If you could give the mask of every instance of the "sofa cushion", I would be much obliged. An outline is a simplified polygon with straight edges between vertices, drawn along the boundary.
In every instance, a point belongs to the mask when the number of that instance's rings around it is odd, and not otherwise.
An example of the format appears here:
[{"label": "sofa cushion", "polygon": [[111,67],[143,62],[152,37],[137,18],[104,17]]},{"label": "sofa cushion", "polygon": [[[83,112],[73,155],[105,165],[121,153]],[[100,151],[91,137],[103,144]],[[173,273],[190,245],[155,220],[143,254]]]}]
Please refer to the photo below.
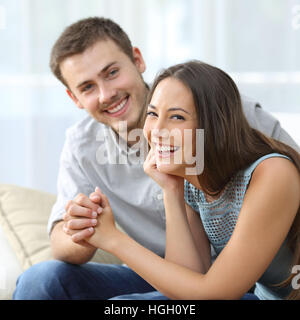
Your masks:
[{"label": "sofa cushion", "polygon": [[0,251],[1,255],[0,266],[0,300],[6,300],[11,299],[16,284],[16,280],[21,273],[22,273],[22,269],[18,260],[7,239],[7,238],[3,232],[1,225],[0,226]]},{"label": "sofa cushion", "polygon": [[[1,227],[17,258],[23,270],[24,270],[36,263],[43,261],[52,259],[50,244],[50,240],[47,233],[47,224],[49,215],[52,207],[56,199],[55,195],[40,191],[12,185],[0,185],[0,221]],[[98,249],[92,261],[106,263],[121,263],[121,261],[112,255]]]}]

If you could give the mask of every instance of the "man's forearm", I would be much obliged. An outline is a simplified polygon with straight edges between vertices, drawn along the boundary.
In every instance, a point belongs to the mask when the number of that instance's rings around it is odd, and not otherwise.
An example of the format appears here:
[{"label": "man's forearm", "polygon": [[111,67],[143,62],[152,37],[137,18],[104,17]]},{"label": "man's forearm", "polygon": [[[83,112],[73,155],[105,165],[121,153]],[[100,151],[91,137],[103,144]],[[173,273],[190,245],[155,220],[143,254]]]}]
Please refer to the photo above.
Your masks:
[{"label": "man's forearm", "polygon": [[70,236],[67,235],[63,230],[63,221],[56,223],[51,233],[51,246],[52,252],[54,259],[61,260],[69,263],[78,264],[82,264],[88,262],[93,256],[95,254],[96,248],[87,243],[83,241],[79,244],[73,242]]}]

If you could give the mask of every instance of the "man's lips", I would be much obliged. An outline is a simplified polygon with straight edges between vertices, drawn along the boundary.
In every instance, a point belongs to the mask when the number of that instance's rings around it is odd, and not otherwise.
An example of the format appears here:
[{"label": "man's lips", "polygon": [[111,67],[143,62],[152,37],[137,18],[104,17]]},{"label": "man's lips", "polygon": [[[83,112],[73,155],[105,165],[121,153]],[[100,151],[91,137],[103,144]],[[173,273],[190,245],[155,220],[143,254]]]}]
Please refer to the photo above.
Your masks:
[{"label": "man's lips", "polygon": [[113,117],[117,117],[121,115],[126,112],[127,109],[129,104],[128,102],[129,98],[129,96],[127,96],[127,97],[123,99],[117,103],[116,103],[112,106],[107,109],[104,110],[108,115]]}]

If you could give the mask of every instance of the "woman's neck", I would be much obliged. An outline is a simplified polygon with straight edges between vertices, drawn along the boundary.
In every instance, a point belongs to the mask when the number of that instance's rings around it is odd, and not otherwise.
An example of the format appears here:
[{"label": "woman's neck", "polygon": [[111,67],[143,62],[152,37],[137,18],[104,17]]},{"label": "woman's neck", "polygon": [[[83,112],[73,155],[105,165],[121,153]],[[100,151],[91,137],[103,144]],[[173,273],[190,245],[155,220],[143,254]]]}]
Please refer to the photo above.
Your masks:
[{"label": "woman's neck", "polygon": [[[199,182],[198,177],[197,175],[188,175],[190,176],[185,176],[184,179],[191,183],[194,187],[200,190],[202,190],[202,188]],[[205,198],[207,202],[212,202],[216,200],[220,197],[220,195],[216,196],[211,196],[205,193],[204,194]]]},{"label": "woman's neck", "polygon": [[188,175],[183,178],[186,180],[196,187],[196,188],[201,190],[202,189],[198,179],[198,176],[196,175]]}]

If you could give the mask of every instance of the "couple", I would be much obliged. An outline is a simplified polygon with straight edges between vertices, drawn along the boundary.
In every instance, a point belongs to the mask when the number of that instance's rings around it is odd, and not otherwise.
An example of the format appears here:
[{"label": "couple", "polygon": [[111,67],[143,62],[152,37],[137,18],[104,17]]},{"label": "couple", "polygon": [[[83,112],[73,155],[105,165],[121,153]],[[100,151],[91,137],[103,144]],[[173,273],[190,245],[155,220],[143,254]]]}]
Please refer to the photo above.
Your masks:
[{"label": "couple", "polygon": [[[299,265],[299,240],[300,164],[299,155],[290,145],[297,148],[292,140],[268,114],[263,112],[259,106],[241,98],[235,84],[228,75],[216,68],[197,61],[193,61],[168,68],[155,79],[150,92],[141,75],[146,67],[139,49],[132,47],[127,35],[111,19],[89,18],[78,22],[67,28],[55,44],[51,57],[51,70],[65,85],[68,93],[78,107],[87,111],[90,115],[68,131],[61,158],[58,185],[58,198],[49,220],[49,231],[54,260],[34,265],[19,277],[14,295],[15,299],[239,299],[283,299],[289,296],[299,298],[299,290],[293,290],[293,265]],[[127,129],[143,128],[145,136],[151,148],[143,166],[129,163],[119,165],[97,164],[95,153],[100,144],[95,138],[100,130],[110,129],[102,144],[110,151],[127,132],[118,132],[119,121],[127,121]],[[191,167],[190,159],[173,160],[180,150],[191,149],[196,153],[195,137],[197,129],[204,129],[204,171],[198,175],[186,174]],[[98,248],[104,249],[121,259],[127,265],[111,265],[87,263]],[[195,133],[191,143],[186,145],[184,136],[187,129]],[[176,128],[178,134],[170,137],[157,134],[163,129],[168,133]],[[130,155],[136,152],[129,143],[121,151]],[[212,264],[211,245],[217,254]],[[246,294],[256,283],[255,294]],[[126,233],[116,228],[115,219]]]}]

